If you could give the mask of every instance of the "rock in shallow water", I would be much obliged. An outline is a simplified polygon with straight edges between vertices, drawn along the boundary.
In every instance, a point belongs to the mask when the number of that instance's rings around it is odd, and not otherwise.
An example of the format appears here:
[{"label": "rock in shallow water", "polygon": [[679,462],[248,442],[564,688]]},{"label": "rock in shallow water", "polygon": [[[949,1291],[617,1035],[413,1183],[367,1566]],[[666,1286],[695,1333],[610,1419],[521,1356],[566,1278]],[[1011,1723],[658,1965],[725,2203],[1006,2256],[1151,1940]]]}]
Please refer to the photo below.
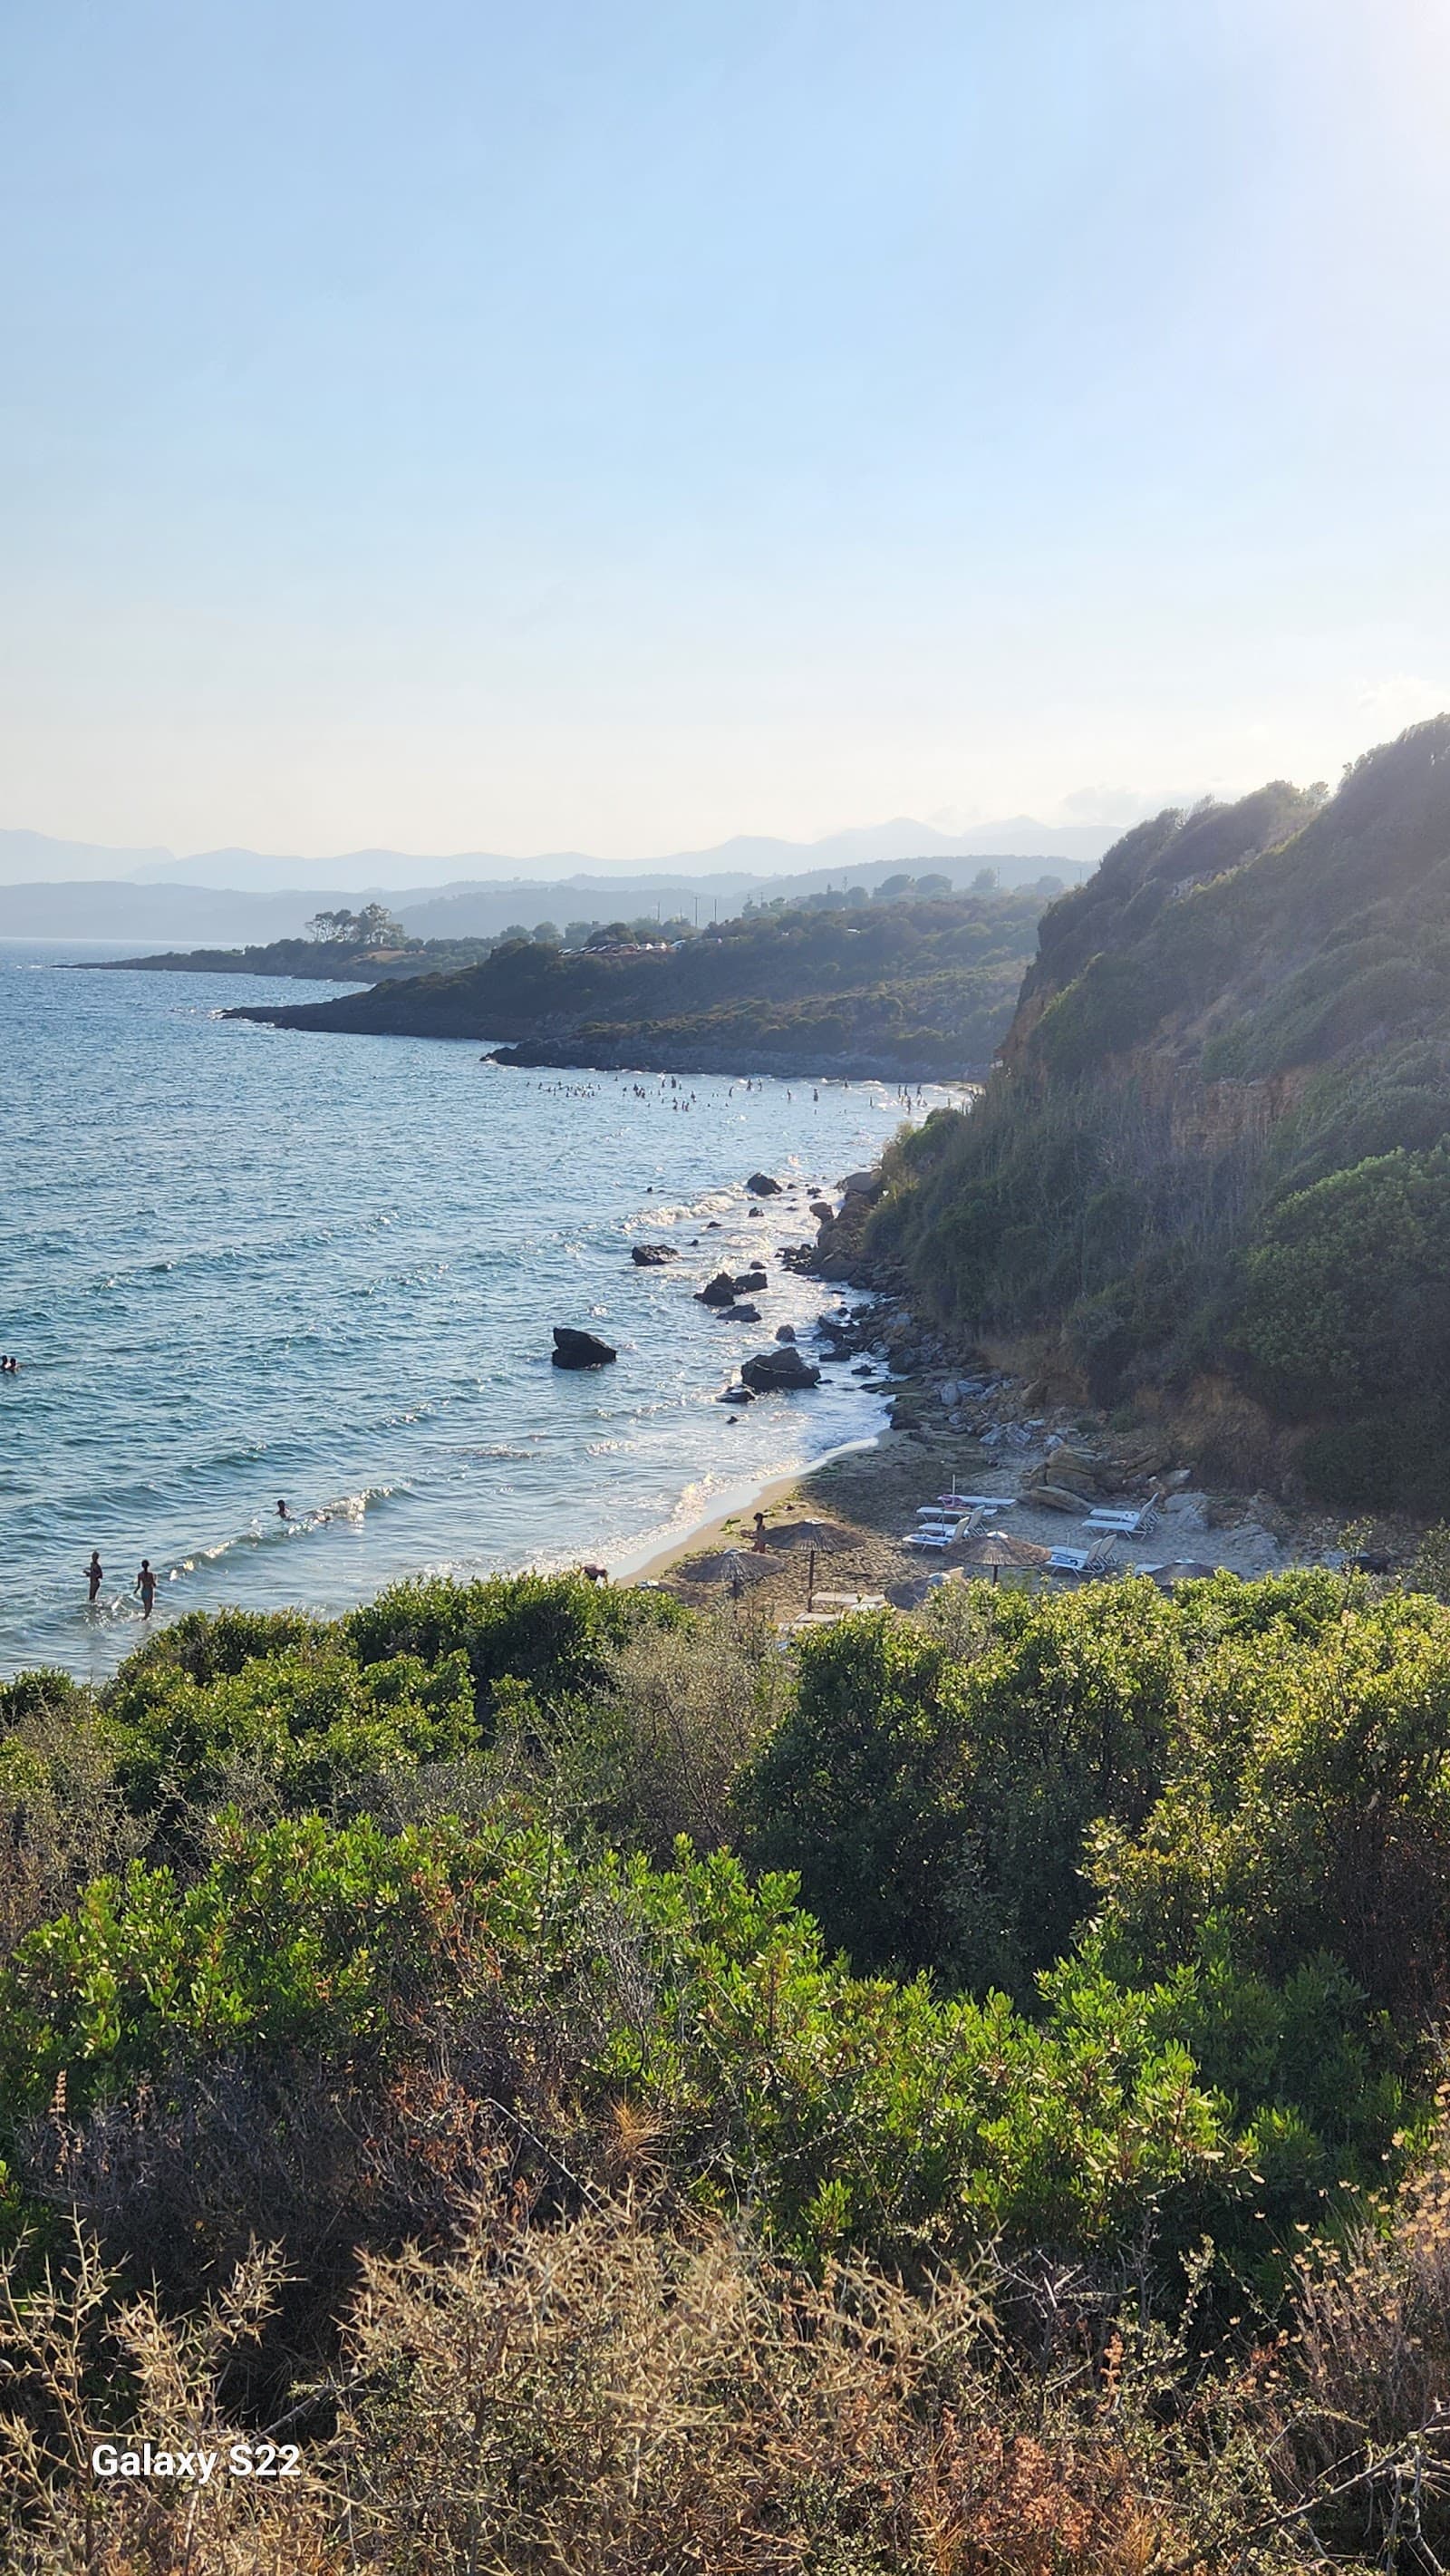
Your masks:
[{"label": "rock in shallow water", "polygon": [[780,1391],[813,1388],[820,1383],[820,1368],[805,1361],[797,1347],[788,1345],[752,1357],[742,1365],[740,1374],[743,1382],[757,1392]]},{"label": "rock in shallow water", "polygon": [[641,1243],[632,1247],[631,1258],[635,1266],[646,1267],[661,1266],[677,1259],[679,1255],[675,1247],[663,1244],[649,1244]]},{"label": "rock in shallow water", "polygon": [[598,1337],[586,1331],[563,1327],[553,1327],[553,1336],[555,1347],[551,1355],[553,1365],[558,1368],[575,1370],[594,1368],[615,1362],[617,1358],[616,1350]]}]

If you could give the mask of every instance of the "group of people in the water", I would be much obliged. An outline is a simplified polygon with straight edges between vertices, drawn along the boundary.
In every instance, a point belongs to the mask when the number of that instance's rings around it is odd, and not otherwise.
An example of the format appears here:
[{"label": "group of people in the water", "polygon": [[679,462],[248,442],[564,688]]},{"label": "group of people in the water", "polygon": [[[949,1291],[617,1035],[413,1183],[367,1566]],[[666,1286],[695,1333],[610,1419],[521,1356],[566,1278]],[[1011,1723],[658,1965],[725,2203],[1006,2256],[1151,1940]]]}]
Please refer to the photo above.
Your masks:
[{"label": "group of people in the water", "polygon": [[[143,1620],[150,1621],[159,1581],[148,1558],[143,1558],[131,1591],[140,1598]],[[86,1574],[89,1604],[93,1607],[97,1603],[104,1580],[104,1567],[98,1550],[93,1548]],[[276,1515],[279,1520],[295,1526],[294,1519],[284,1498],[277,1498]]]},{"label": "group of people in the water", "polygon": [[[140,1597],[143,1618],[149,1621],[152,1615],[158,1580],[149,1560],[143,1557],[140,1568],[131,1590]],[[86,1573],[89,1603],[95,1606],[104,1580],[104,1568],[98,1551],[93,1549]]]},{"label": "group of people in the water", "polygon": [[12,1355],[0,1354],[0,1374],[14,1375],[19,1373],[20,1365],[18,1358]]}]

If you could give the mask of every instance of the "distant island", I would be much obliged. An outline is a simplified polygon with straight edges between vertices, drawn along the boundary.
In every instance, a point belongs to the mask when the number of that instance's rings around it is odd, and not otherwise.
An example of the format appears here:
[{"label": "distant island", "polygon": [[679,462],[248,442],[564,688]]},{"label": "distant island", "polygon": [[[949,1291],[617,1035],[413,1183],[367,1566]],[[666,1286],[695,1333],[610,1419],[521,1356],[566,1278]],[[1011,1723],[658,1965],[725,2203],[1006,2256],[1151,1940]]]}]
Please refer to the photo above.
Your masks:
[{"label": "distant island", "polygon": [[981,1074],[1005,1032],[1048,896],[1046,889],[952,893],[941,880],[903,878],[881,889],[882,899],[798,905],[782,901],[697,930],[690,924],[605,924],[575,950],[540,935],[502,940],[483,958],[446,971],[419,971],[419,956],[391,957],[368,991],[316,1004],[240,1007],[228,1015],[285,1028],[494,1041],[500,1063],[924,1081]]}]

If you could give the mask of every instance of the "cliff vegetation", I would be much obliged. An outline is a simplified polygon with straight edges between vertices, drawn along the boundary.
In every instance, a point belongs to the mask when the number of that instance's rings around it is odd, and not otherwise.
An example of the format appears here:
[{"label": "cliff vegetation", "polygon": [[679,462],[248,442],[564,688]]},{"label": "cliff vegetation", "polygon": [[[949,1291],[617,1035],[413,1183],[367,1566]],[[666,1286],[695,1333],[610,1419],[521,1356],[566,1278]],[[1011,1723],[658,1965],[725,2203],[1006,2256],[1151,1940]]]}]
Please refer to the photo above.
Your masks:
[{"label": "cliff vegetation", "polygon": [[1235,804],[1162,815],[1122,839],[1093,878],[1049,909],[998,1068],[971,1118],[940,1114],[894,1150],[868,1237],[869,1258],[962,1335],[1031,1336],[1105,1404],[1167,1402],[1233,1424],[1200,1463],[1237,1483],[1277,1474],[1338,1505],[1442,1510],[1450,1493],[1450,721],[1440,717],[1357,761],[1335,794],[1274,784]]}]

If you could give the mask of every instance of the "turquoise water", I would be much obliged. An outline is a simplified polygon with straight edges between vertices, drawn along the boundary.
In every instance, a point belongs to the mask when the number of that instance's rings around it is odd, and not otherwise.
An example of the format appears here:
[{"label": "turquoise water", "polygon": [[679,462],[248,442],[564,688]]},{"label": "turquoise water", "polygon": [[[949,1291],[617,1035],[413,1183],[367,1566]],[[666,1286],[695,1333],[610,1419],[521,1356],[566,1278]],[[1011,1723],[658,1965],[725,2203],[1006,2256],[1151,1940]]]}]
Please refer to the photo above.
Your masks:
[{"label": "turquoise water", "polygon": [[[231,1002],[274,999],[282,988],[250,979],[56,971],[85,949],[0,945],[0,1066],[5,1133],[0,1349],[20,1356],[23,1373],[0,1378],[0,1672],[49,1661],[84,1675],[106,1672],[143,1634],[131,1584],[144,1554],[160,1576],[157,1620],[227,1601],[338,1610],[409,1570],[469,1572],[597,1558],[619,1569],[768,1477],[878,1428],[881,1404],[836,1370],[817,1394],[761,1400],[731,1425],[714,1397],[781,1320],[804,1330],[833,1293],[772,1267],[758,1327],[723,1325],[690,1294],[710,1272],[811,1232],[801,1196],[751,1219],[742,1182],[757,1167],[792,1183],[831,1182],[871,1157],[904,1115],[897,1095],[877,1085],[757,1084],[501,1070],[481,1064],[478,1046],[275,1031],[218,1017]],[[613,1369],[575,1376],[548,1365],[554,1322],[596,1328],[620,1351]],[[658,1236],[682,1248],[668,1270],[636,1270],[629,1244]],[[94,1545],[107,1573],[97,1610],[87,1609],[83,1569]]]}]

